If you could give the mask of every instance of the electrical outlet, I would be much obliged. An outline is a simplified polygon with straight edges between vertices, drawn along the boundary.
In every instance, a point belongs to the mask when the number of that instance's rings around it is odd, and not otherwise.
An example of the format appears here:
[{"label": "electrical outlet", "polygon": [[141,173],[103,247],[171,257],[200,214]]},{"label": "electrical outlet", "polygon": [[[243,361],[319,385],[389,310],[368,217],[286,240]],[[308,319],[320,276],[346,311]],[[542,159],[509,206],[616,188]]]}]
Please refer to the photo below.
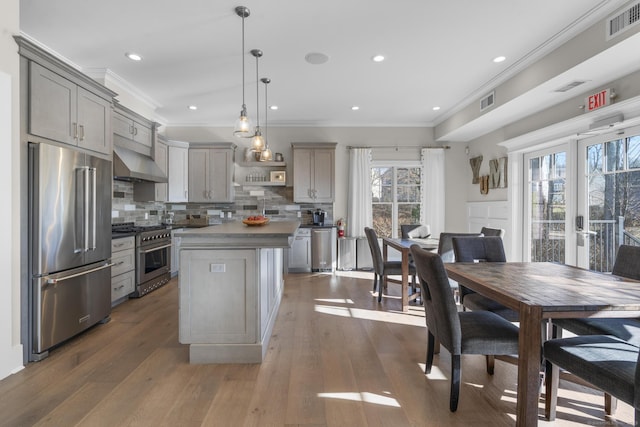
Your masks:
[{"label": "electrical outlet", "polygon": [[232,212],[229,211],[227,214],[227,218],[230,219],[232,218]]},{"label": "electrical outlet", "polygon": [[301,218],[301,213],[299,210],[297,213],[297,217],[300,218]]}]

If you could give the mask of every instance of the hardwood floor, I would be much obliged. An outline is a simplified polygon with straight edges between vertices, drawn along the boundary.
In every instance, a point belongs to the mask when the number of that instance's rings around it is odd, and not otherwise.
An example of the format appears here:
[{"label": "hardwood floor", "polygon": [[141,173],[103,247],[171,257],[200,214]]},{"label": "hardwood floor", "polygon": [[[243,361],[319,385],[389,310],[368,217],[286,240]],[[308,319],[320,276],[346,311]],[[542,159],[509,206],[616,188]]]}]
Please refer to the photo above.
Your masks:
[{"label": "hardwood floor", "polygon": [[[372,294],[371,273],[339,272],[335,274],[299,274],[287,276],[284,294],[266,359],[261,365],[189,365],[188,348],[178,343],[178,296],[176,280],[143,298],[130,300],[114,308],[111,322],[95,327],[50,353],[48,358],[0,381],[0,426],[409,426],[511,426],[515,424],[516,366],[497,360],[495,376],[486,375],[483,356],[464,356],[459,410],[453,414],[448,411],[449,381],[449,356],[445,349],[435,358],[433,371],[428,377],[423,374],[426,339],[423,307],[413,305],[408,313],[400,313],[399,286],[390,284],[391,297],[386,297],[379,306]],[[557,421],[551,423],[544,421],[543,399],[540,404],[540,425],[633,425],[633,409],[620,402],[615,419],[604,417],[602,395],[579,385],[561,382]]]}]

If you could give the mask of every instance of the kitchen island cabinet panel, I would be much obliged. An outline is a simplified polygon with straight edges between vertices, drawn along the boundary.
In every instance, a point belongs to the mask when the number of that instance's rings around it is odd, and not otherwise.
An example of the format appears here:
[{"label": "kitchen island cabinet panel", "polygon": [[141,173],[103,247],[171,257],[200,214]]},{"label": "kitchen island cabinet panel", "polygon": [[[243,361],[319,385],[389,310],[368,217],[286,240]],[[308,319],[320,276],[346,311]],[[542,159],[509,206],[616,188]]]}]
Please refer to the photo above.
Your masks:
[{"label": "kitchen island cabinet panel", "polygon": [[[256,343],[256,310],[254,309],[257,295],[251,285],[255,282],[256,268],[256,250],[231,250],[227,251],[205,250],[183,250],[181,254],[181,282],[190,284],[181,287],[180,298],[181,303],[180,318],[180,341],[193,344],[216,343]],[[211,301],[225,302],[220,305],[216,304],[216,309],[212,309]]]},{"label": "kitchen island cabinet panel", "polygon": [[258,227],[248,227],[240,222],[229,223],[196,229],[186,229],[175,234],[181,240],[179,250],[180,263],[179,286],[180,290],[179,341],[190,346],[190,363],[260,363],[264,359],[283,292],[283,251],[290,246],[299,224],[294,221],[281,221]]}]

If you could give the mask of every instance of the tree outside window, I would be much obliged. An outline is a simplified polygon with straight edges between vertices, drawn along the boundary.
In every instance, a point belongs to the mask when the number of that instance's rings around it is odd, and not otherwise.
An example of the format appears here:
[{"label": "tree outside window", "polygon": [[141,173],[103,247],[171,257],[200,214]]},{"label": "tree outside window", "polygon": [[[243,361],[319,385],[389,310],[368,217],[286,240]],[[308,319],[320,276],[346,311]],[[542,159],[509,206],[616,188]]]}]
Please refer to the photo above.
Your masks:
[{"label": "tree outside window", "polygon": [[373,227],[379,237],[400,237],[400,225],[421,223],[421,167],[389,166],[376,166],[371,168],[372,205],[373,219]]}]

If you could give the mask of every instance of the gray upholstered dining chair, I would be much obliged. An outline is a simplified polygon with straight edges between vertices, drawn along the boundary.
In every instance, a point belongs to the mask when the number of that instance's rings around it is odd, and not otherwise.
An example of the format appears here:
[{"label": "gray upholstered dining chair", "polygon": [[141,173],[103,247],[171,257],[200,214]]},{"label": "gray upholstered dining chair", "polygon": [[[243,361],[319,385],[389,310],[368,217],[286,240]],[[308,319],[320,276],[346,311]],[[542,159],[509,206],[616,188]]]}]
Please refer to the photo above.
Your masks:
[{"label": "gray upholstered dining chair", "polygon": [[[640,318],[569,318],[567,319],[556,319],[552,320],[553,330],[553,337],[561,337],[563,329],[578,335],[610,335],[640,347]],[[620,245],[612,271],[612,274],[623,277],[640,280],[640,246]],[[605,412],[610,415],[615,414],[616,404],[615,398],[611,398],[614,393],[609,394],[605,389]]]},{"label": "gray upholstered dining chair", "polygon": [[[367,238],[372,257],[374,274],[373,292],[378,288],[378,302],[381,302],[383,289],[386,282],[401,283],[400,281],[387,277],[393,275],[402,275],[402,268],[401,261],[384,261],[376,232],[371,228],[365,227],[365,234]],[[409,266],[409,273],[412,277],[411,283],[413,292],[417,291],[415,285],[416,281],[415,277],[416,271],[412,262]]]},{"label": "gray upholstered dining chair", "polygon": [[494,355],[512,355],[518,353],[518,328],[508,321],[494,313],[486,311],[478,311],[458,312],[454,298],[451,292],[447,274],[440,256],[423,249],[418,244],[412,245],[411,250],[415,263],[424,303],[427,330],[428,334],[425,373],[430,373],[432,366],[436,339],[451,353],[450,411],[455,412],[458,406],[461,372],[461,354],[476,354],[485,355],[487,359],[487,372],[492,375],[494,371]]},{"label": "gray upholstered dining chair", "polygon": [[[561,331],[556,328],[565,329],[575,334],[582,335],[612,335],[640,347],[640,318],[572,318],[570,319],[561,319],[553,320],[553,324],[556,329],[554,336],[559,336]],[[612,271],[613,275],[640,280],[640,246],[620,245]]]},{"label": "gray upholstered dining chair", "polygon": [[[506,257],[502,238],[495,236],[483,237],[452,237],[452,243],[456,262],[506,262]],[[494,312],[510,321],[519,321],[519,314],[515,311],[491,299],[460,285],[459,288],[461,304],[467,309],[474,310],[485,310]]]},{"label": "gray upholstered dining chair", "polygon": [[496,228],[484,227],[483,225],[480,232],[485,236],[492,237],[490,236],[495,236],[499,237],[504,238],[505,232],[505,230],[500,228]]},{"label": "gray upholstered dining chair", "polygon": [[484,235],[481,233],[463,233],[447,232],[443,232],[439,234],[438,249],[437,253],[441,256],[443,262],[455,262],[455,255],[453,249],[452,237],[480,237]]},{"label": "gray upholstered dining chair", "polygon": [[417,224],[406,224],[400,225],[401,235],[401,239],[420,238],[425,238],[429,237],[431,233],[429,225]]},{"label": "gray upholstered dining chair", "polygon": [[559,368],[565,369],[574,375],[601,389],[606,393],[631,405],[635,408],[635,426],[639,425],[640,419],[640,370],[638,366],[640,354],[638,347],[610,335],[585,335],[568,338],[547,340],[544,344],[543,353],[546,361],[545,388],[545,415],[551,421],[555,420],[559,377]]}]

